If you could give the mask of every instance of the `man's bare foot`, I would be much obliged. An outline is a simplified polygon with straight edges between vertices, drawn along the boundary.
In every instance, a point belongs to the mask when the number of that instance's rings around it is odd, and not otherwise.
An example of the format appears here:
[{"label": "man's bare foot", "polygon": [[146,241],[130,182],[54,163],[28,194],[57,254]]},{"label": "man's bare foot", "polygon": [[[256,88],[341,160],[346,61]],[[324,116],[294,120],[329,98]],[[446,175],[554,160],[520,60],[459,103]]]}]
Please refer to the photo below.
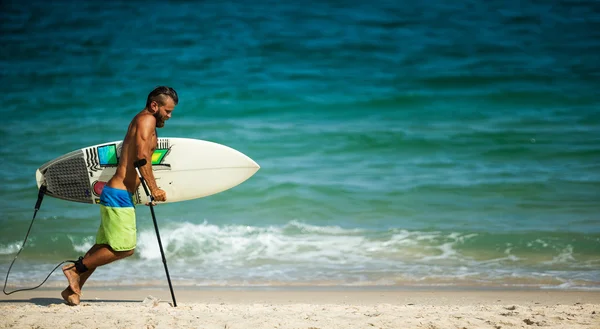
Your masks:
[{"label": "man's bare foot", "polygon": [[79,274],[76,270],[75,266],[73,265],[65,265],[62,269],[64,274],[67,279],[69,284],[69,288],[70,288],[72,292],[78,295],[81,295],[80,285],[79,287],[80,278]]},{"label": "man's bare foot", "polygon": [[61,295],[67,304],[67,305],[71,306],[75,306],[79,305],[80,301],[80,296],[72,291],[70,287],[67,287],[66,289],[62,291]]}]

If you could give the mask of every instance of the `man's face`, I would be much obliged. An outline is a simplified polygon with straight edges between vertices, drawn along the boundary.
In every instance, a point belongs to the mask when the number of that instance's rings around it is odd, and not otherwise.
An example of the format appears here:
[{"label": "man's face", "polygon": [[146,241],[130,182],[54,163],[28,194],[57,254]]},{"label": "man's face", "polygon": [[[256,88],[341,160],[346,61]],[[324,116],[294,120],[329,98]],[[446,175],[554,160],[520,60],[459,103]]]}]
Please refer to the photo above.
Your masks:
[{"label": "man's face", "polygon": [[156,119],[156,128],[160,128],[164,127],[165,123],[171,116],[175,106],[173,99],[169,97],[166,97],[165,105],[160,105],[156,102],[151,103],[154,110],[154,116]]}]

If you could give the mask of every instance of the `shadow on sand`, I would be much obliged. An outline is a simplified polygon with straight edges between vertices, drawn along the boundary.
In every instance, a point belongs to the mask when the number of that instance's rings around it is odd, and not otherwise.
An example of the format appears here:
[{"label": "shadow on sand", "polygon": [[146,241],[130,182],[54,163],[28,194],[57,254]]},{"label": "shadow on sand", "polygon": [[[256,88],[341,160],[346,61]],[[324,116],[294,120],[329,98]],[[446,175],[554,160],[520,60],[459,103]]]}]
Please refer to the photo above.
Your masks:
[{"label": "shadow on sand", "polygon": [[[31,298],[29,299],[20,299],[4,300],[0,300],[0,304],[21,303],[34,304],[40,306],[47,306],[61,304],[66,305],[65,300],[58,298]],[[97,299],[89,300],[83,299],[80,304],[92,303],[90,304],[103,303],[142,303],[142,300],[107,300]]]}]

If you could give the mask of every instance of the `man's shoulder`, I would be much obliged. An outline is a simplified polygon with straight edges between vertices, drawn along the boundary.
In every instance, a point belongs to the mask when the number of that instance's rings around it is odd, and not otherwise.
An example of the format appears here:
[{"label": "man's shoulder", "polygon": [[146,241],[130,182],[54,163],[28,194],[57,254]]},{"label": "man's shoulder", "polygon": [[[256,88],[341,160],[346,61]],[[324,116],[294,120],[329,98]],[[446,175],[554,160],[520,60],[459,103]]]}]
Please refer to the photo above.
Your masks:
[{"label": "man's shoulder", "polygon": [[152,114],[148,113],[140,113],[134,117],[133,121],[136,125],[141,126],[155,127],[156,123],[156,120]]}]

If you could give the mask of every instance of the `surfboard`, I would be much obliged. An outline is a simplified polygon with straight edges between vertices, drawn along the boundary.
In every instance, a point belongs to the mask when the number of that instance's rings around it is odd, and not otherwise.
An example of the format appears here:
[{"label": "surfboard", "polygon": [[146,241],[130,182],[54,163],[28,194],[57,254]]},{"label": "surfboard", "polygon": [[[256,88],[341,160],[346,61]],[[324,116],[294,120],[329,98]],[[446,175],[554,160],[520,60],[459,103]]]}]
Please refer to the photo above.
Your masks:
[{"label": "surfboard", "polygon": [[[158,139],[158,146],[152,156],[152,168],[158,186],[167,193],[167,203],[179,202],[209,196],[235,187],[254,175],[261,167],[246,155],[232,148],[218,143],[196,139],[167,137]],[[36,179],[38,188],[46,184],[46,195],[69,201],[95,204],[99,204],[101,193],[106,183],[114,174],[120,158],[122,141],[115,141],[82,148],[63,155],[44,164],[36,170]],[[134,195],[134,203],[144,205],[148,200],[141,184]]]}]

